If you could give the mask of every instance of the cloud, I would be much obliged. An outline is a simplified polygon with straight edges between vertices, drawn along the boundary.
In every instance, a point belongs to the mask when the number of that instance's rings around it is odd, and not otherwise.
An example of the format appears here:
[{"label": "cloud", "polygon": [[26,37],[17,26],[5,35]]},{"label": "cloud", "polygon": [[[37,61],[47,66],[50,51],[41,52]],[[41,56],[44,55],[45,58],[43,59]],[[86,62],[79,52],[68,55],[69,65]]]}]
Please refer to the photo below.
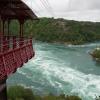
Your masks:
[{"label": "cloud", "polygon": [[92,21],[96,22],[94,21],[99,22],[100,20],[100,11],[96,10],[98,11],[95,10],[93,11],[84,11],[82,12],[78,11],[68,12],[66,15],[66,12],[56,12],[56,18],[60,18],[58,17],[72,20],[85,21]]},{"label": "cloud", "polygon": [[92,10],[97,9],[95,10],[99,9],[100,11],[100,1],[98,0],[69,0],[69,2],[68,6],[69,4],[68,9],[70,10],[74,10],[72,11],[76,10],[80,11],[81,10]]},{"label": "cloud", "polygon": [[40,17],[47,17],[64,18],[74,20],[92,21],[100,21],[100,0],[23,0],[25,3],[29,5],[36,14]]}]

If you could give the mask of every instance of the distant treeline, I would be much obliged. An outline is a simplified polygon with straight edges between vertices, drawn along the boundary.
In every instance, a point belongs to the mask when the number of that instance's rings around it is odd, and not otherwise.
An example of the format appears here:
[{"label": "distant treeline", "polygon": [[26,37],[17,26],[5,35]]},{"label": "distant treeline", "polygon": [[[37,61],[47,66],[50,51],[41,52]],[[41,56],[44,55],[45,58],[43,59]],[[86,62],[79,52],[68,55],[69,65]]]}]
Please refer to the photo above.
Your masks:
[{"label": "distant treeline", "polygon": [[[24,28],[24,34],[25,36],[29,36],[31,33],[31,37],[32,35],[36,40],[48,42],[56,42],[60,43],[75,44],[81,44],[89,42],[100,41],[100,23],[98,22],[81,22],[70,20],[61,19],[47,18],[41,18],[38,20],[30,21],[30,20],[25,23]],[[10,27],[10,32],[16,34],[17,36],[19,29],[18,22],[14,21],[10,24],[11,29]]]}]

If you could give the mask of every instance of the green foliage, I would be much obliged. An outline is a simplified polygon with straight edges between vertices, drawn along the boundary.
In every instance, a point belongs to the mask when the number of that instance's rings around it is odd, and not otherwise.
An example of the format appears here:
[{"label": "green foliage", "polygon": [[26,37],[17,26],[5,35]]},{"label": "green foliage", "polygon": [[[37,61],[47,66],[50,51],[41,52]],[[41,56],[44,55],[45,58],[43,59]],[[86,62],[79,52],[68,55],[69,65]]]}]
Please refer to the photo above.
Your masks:
[{"label": "green foliage", "polygon": [[8,91],[8,99],[11,100],[33,100],[34,98],[34,97],[33,93],[31,89],[25,89],[24,87],[20,86],[13,86],[9,88]]},{"label": "green foliage", "polygon": [[57,96],[49,96],[51,95],[43,97],[43,100],[83,100],[77,96],[63,96],[65,95],[61,96],[63,95]]},{"label": "green foliage", "polygon": [[[58,42],[62,43],[77,44],[81,44],[87,42],[95,41],[99,41],[100,39],[100,23],[98,22],[99,23],[87,22],[81,22],[69,20],[60,19],[48,18],[42,18],[39,20],[34,20],[33,22],[31,21],[30,20],[25,23],[24,28],[24,34],[25,36],[29,36],[30,34],[37,40],[48,42]],[[13,29],[13,31],[15,31],[19,32],[17,31],[19,26],[14,24],[19,24],[13,21],[11,26],[11,29]],[[11,33],[13,33],[12,31]],[[13,32],[15,33],[17,32],[15,32]]]},{"label": "green foliage", "polygon": [[100,62],[100,48],[96,49],[95,49],[92,54],[92,55],[95,60]]},{"label": "green foliage", "polygon": [[95,100],[100,100],[100,96],[98,97],[96,96]]},{"label": "green foliage", "polygon": [[8,100],[83,100],[77,96],[69,96],[61,95],[57,96],[51,95],[41,97],[41,96],[34,95],[31,89],[27,89],[21,86],[13,86],[9,88],[8,91]]},{"label": "green foliage", "polygon": [[96,23],[84,22],[70,21],[62,19],[45,18],[42,18],[38,23],[36,22],[33,23],[33,31],[36,37],[34,37],[38,40],[50,42],[59,42],[63,43],[67,42],[65,43],[78,44],[82,44],[80,43],[95,41],[100,40],[100,23]]},{"label": "green foliage", "polygon": [[83,100],[77,96],[67,96],[65,100]]}]

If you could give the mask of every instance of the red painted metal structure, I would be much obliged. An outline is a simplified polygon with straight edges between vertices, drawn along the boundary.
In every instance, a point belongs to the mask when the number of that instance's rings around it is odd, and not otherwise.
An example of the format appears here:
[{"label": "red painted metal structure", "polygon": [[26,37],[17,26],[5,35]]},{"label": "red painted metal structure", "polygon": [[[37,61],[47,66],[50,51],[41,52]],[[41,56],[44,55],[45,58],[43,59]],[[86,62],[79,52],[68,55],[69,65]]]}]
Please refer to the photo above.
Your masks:
[{"label": "red painted metal structure", "polygon": [[10,74],[14,73],[17,69],[18,68],[23,67],[21,66],[25,63],[34,56],[34,53],[32,45],[32,40],[31,38],[27,39],[29,38],[25,39],[27,38],[18,38],[14,36],[10,37],[12,36],[8,37],[10,36],[2,36],[4,37],[0,37],[1,42],[0,45],[1,43],[0,49],[1,53],[0,51],[0,80],[7,78]]},{"label": "red painted metal structure", "polygon": [[[23,64],[28,62],[34,55],[35,54],[33,48],[32,42],[32,38],[27,38],[23,37],[23,28],[24,22],[28,19],[37,19],[37,17],[31,10],[27,5],[20,0],[0,0],[0,100],[7,100],[6,89],[6,80],[11,74],[15,73],[17,69],[23,66]],[[9,27],[10,27],[9,25],[11,21],[12,20],[17,20],[19,21],[20,29],[19,36],[10,36]],[[8,24],[8,32],[6,37],[5,35],[5,22],[9,23]]]}]

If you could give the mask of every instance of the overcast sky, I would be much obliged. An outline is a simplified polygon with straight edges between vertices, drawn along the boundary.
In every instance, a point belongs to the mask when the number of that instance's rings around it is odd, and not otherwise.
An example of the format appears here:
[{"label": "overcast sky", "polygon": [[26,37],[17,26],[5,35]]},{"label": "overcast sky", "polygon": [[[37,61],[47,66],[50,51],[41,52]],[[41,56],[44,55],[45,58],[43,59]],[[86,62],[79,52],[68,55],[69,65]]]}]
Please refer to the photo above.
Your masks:
[{"label": "overcast sky", "polygon": [[36,14],[37,16],[42,17],[48,17],[63,18],[74,20],[90,21],[99,21],[100,23],[100,0],[22,0],[25,1],[26,4],[29,5]]}]

